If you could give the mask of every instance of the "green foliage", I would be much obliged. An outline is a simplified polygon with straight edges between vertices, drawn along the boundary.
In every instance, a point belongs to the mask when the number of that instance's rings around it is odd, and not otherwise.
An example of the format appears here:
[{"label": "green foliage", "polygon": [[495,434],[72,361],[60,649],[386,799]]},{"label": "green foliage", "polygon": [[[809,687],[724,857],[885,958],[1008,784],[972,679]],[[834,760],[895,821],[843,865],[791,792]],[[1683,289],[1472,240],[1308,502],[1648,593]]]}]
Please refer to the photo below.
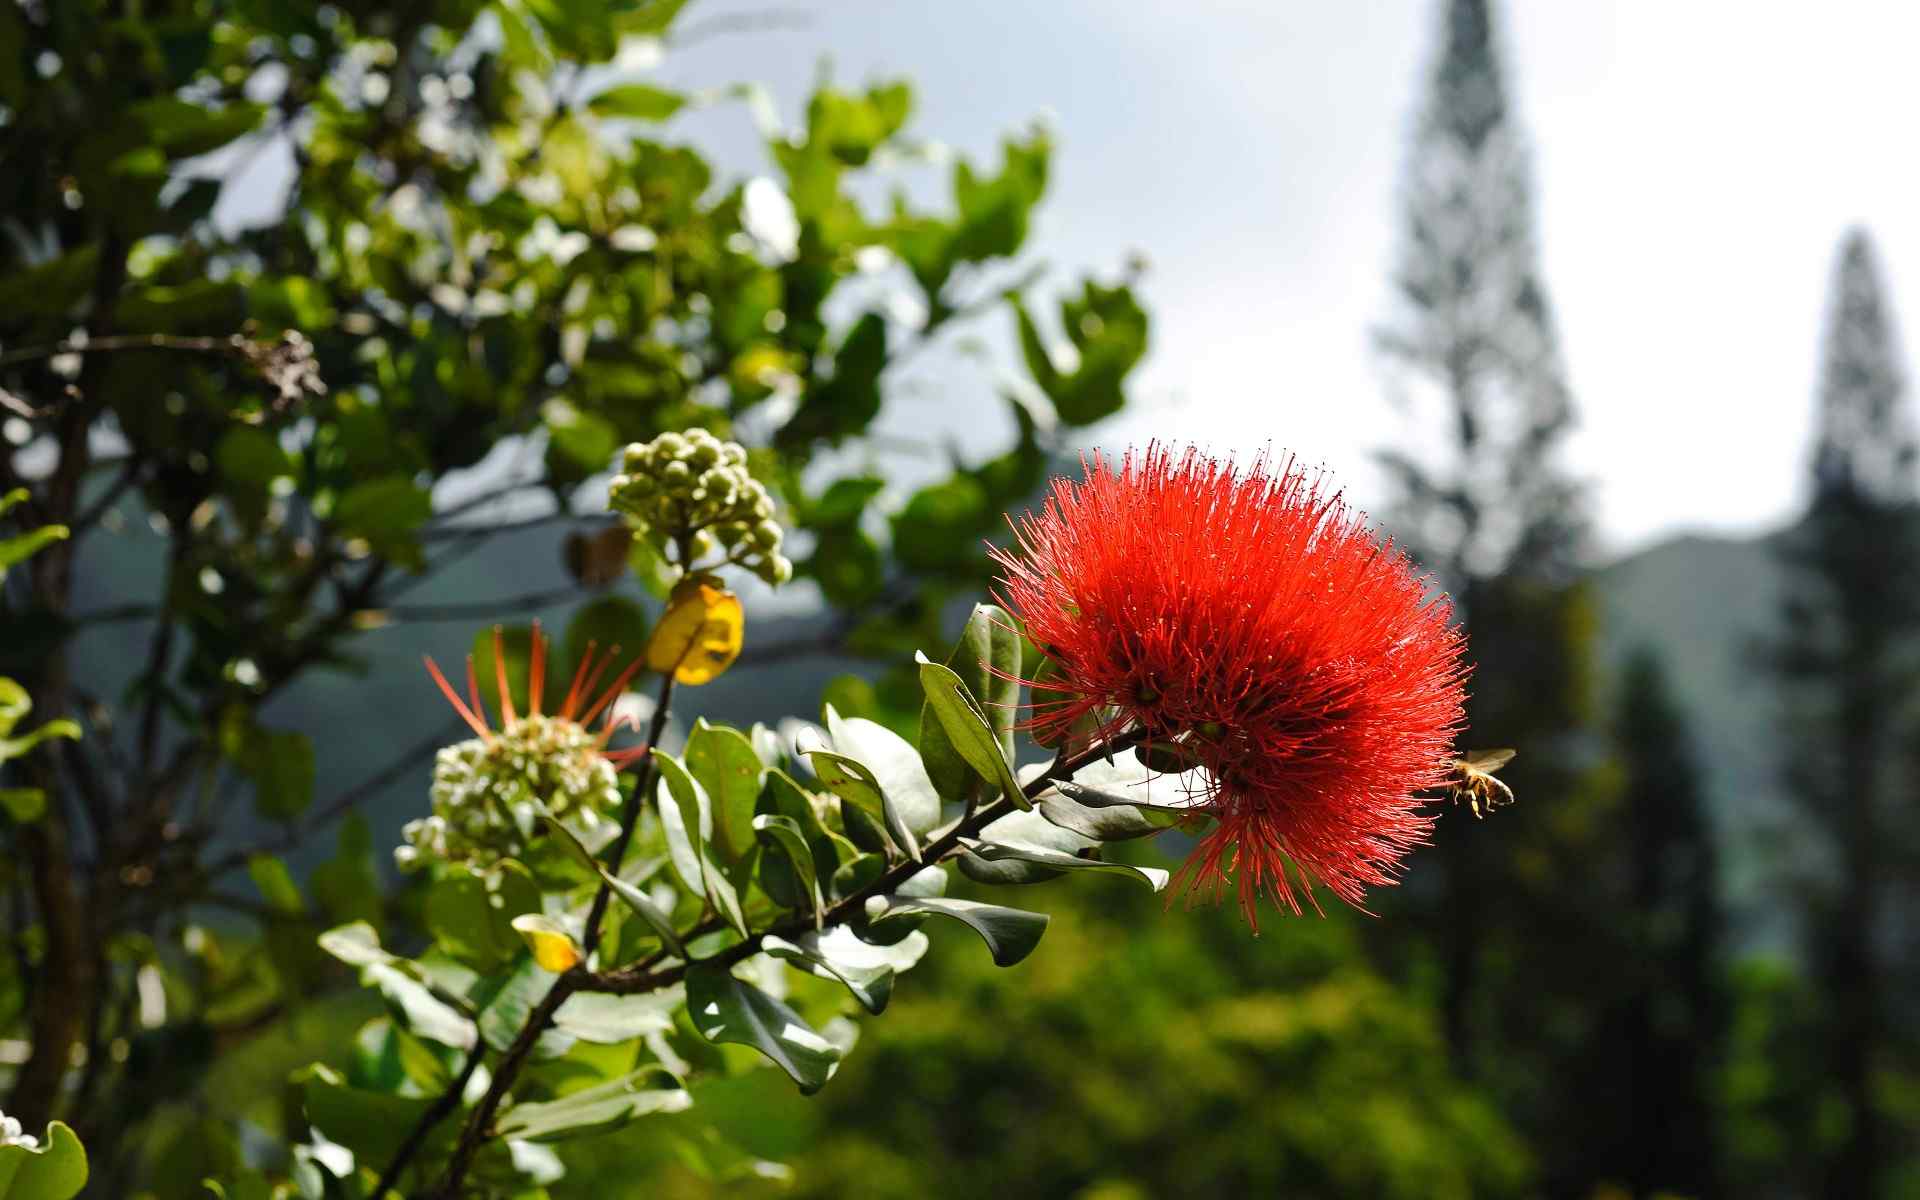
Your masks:
[{"label": "green foliage", "polygon": [[1212,909],[1167,915],[1146,891],[1046,889],[1044,903],[1055,919],[1045,952],[1015,971],[1000,973],[982,956],[937,948],[869,1044],[850,1059],[811,1118],[810,1148],[793,1163],[799,1196],[966,1196],[985,1178],[1008,1196],[1301,1194],[1397,1197],[1492,1197],[1530,1195],[1528,1154],[1513,1130],[1486,1101],[1450,1075],[1431,1015],[1357,963],[1349,918],[1300,924],[1249,949],[1230,912]]},{"label": "green foliage", "polygon": [[0,1139],[0,1200],[71,1200],[86,1184],[89,1172],[86,1152],[74,1132],[62,1122],[54,1121],[48,1126],[44,1135],[28,1144],[19,1139]]}]

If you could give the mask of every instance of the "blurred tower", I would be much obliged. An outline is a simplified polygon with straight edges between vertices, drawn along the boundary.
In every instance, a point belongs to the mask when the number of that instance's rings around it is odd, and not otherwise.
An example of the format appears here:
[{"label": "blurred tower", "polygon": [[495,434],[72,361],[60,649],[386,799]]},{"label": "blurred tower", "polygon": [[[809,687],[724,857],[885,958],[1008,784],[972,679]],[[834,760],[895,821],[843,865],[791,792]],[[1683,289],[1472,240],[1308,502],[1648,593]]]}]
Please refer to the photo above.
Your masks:
[{"label": "blurred tower", "polygon": [[1893,1065],[1889,939],[1903,896],[1909,916],[1920,830],[1912,799],[1913,704],[1920,691],[1915,644],[1920,641],[1920,538],[1915,525],[1914,443],[1891,313],[1869,237],[1855,229],[1842,242],[1835,272],[1818,396],[1811,501],[1804,519],[1782,542],[1788,586],[1779,635],[1768,658],[1781,687],[1785,776],[1815,838],[1818,861],[1807,863],[1809,962],[1824,1002],[1826,1073],[1844,1116],[1841,1139],[1824,1164],[1824,1195],[1877,1196],[1892,1149],[1875,1096],[1876,1077]]}]

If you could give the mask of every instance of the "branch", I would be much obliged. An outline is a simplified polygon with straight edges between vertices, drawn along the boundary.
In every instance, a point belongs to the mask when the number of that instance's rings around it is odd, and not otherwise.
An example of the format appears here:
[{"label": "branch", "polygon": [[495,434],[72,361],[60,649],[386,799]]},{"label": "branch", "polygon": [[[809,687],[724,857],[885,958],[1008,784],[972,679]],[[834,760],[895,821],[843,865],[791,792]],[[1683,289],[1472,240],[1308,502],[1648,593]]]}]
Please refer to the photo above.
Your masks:
[{"label": "branch", "polygon": [[[531,1049],[562,1003],[579,985],[576,971],[557,978],[542,1002],[533,1010],[496,1070],[488,1088],[466,1122],[438,1194],[449,1200],[458,1196],[465,1175],[482,1142],[490,1135],[493,1119]],[[617,873],[646,801],[658,780],[657,749],[668,719],[675,681],[671,671],[664,674],[646,740],[649,751],[638,782],[628,796],[620,833],[605,855],[611,870]],[[611,885],[604,880],[597,891],[584,928],[583,958],[591,955],[598,943],[600,925],[611,895]]]},{"label": "branch", "polygon": [[120,351],[134,349],[154,349],[196,353],[237,354],[248,343],[239,335],[224,337],[187,337],[163,334],[126,334],[95,338],[81,342],[66,341],[45,345],[25,348],[0,355],[0,368],[70,354],[82,354]]},{"label": "branch", "polygon": [[578,596],[583,589],[576,583],[564,587],[502,598],[498,600],[429,605],[395,606],[380,610],[397,621],[427,622],[449,620],[462,620],[506,614],[533,612]]},{"label": "branch", "polygon": [[[693,964],[684,963],[658,970],[651,969],[660,963],[665,951],[642,963],[608,972],[588,973],[575,984],[575,991],[623,994],[647,993],[680,981],[690,965],[729,967],[757,953],[765,936],[790,937],[817,928],[811,918],[797,916]],[[830,906],[823,918],[823,926],[829,928],[864,913],[865,900],[897,889],[916,873],[956,854],[961,839],[974,836],[991,823],[1015,810],[1012,803],[1004,797],[977,809],[925,849],[922,862],[906,860],[885,871],[871,883]],[[1023,796],[1031,802],[1058,780],[1068,778],[1093,762],[1109,759],[1115,752],[1142,742],[1143,731],[1132,730],[1068,759],[1057,755],[1046,771],[1022,787]],[[717,918],[685,934],[682,941],[692,941],[721,927]]]},{"label": "branch", "polygon": [[[487,1092],[468,1119],[453,1158],[436,1194],[439,1200],[456,1200],[471,1160],[490,1133],[492,1120],[525,1059],[561,1004],[576,991],[633,994],[653,991],[682,980],[689,963],[656,970],[667,952],[663,950],[643,962],[611,972],[594,973],[577,966],[559,977],[522,1027],[494,1075]],[[868,897],[899,888],[912,875],[957,853],[962,838],[972,836],[994,820],[1014,810],[1013,802],[1003,797],[974,811],[926,848],[922,862],[904,860],[826,910],[823,927],[832,927],[862,913]],[[1055,782],[1144,738],[1136,729],[1073,757],[1058,755],[1045,771],[1021,789],[1029,801]],[[814,921],[798,915],[700,961],[700,965],[728,967],[758,952],[764,937],[798,934],[816,928]],[[608,856],[616,870],[637,820],[643,797],[658,773],[650,754],[641,784],[631,793],[622,834]],[[588,920],[585,949],[591,954],[610,889],[603,882]],[[670,675],[656,710],[650,745],[656,745],[672,690]],[[719,918],[713,918],[684,935],[689,941],[721,927]]]},{"label": "branch", "polygon": [[394,1187],[406,1165],[418,1152],[433,1129],[457,1108],[470,1081],[485,1057],[486,1043],[484,1038],[477,1037],[462,1069],[416,1124],[398,1149],[371,1193],[374,1200],[383,1200]]}]

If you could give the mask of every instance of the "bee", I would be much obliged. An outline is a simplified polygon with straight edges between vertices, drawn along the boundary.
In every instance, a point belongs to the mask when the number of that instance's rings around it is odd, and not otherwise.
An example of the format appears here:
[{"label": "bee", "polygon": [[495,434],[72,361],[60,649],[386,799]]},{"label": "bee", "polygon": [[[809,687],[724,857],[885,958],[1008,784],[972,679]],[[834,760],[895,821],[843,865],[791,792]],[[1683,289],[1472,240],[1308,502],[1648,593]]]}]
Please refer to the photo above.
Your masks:
[{"label": "bee", "polygon": [[1454,760],[1448,787],[1449,798],[1456,802],[1465,799],[1476,818],[1483,817],[1487,811],[1513,803],[1515,798],[1509,786],[1497,778],[1495,773],[1513,759],[1517,752],[1513,749],[1473,750]]}]

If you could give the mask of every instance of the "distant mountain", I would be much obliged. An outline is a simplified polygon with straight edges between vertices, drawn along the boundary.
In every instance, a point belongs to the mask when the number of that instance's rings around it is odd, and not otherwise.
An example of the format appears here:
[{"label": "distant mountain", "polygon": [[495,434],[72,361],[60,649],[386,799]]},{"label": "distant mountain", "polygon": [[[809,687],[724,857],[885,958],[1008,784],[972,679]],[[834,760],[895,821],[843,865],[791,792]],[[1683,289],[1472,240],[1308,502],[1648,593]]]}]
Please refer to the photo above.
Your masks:
[{"label": "distant mountain", "polygon": [[1729,897],[1739,905],[1761,901],[1769,848],[1793,813],[1779,779],[1778,741],[1773,693],[1756,661],[1756,645],[1774,629],[1780,609],[1782,578],[1776,556],[1778,534],[1748,540],[1682,535],[1603,567],[1595,576],[1603,613],[1602,651],[1605,662],[1616,669],[1637,646],[1649,647],[1665,660],[1672,685],[1684,706],[1707,777],[1712,808],[1722,842]]}]

